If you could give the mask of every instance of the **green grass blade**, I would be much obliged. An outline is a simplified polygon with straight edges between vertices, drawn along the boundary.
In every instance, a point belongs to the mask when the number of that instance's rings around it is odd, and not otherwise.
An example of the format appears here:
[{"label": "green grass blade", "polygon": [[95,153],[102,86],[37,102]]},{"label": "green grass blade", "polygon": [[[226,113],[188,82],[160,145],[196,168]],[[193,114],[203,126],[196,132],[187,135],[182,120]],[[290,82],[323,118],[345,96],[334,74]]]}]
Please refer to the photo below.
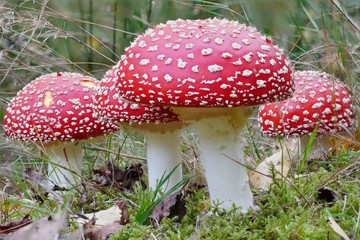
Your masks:
[{"label": "green grass blade", "polygon": [[137,212],[135,218],[138,223],[142,224],[148,219],[156,205],[157,205],[164,199],[172,194],[177,190],[181,188],[187,184],[190,178],[191,177],[185,176],[184,176],[182,180],[173,187],[164,193],[159,196],[161,192],[161,188],[165,185],[174,172],[179,166],[178,164],[174,169],[173,169],[167,174],[162,176],[157,185],[155,191],[151,192],[149,196],[145,196],[145,198],[141,204],[140,207]]},{"label": "green grass blade", "polygon": [[309,154],[314,140],[315,139],[318,127],[318,125],[317,124],[314,130],[311,134],[308,142],[306,146],[303,158],[301,162],[298,170],[298,174],[300,174],[302,171],[305,165]]}]

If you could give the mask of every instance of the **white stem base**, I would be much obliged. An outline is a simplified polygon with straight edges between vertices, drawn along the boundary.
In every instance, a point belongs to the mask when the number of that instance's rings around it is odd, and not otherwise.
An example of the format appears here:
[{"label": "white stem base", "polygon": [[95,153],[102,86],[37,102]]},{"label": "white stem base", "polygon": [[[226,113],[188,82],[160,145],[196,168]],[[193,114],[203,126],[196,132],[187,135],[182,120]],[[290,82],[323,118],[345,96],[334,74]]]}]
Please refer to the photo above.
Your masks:
[{"label": "white stem base", "polygon": [[[330,149],[329,136],[321,135],[315,137],[311,146],[310,153],[309,151],[308,159],[313,159],[322,158],[329,150]],[[308,143],[311,137],[307,135],[305,136],[300,137],[300,142],[299,151],[301,156],[304,156],[305,151]]]},{"label": "white stem base", "polygon": [[244,163],[243,144],[240,137],[240,128],[234,127],[228,117],[218,117],[198,120],[195,124],[198,132],[201,156],[202,163],[204,168],[211,200],[220,203],[220,207],[226,209],[230,209],[234,206],[239,207],[242,212],[246,212],[250,208],[254,207],[253,197],[250,189],[248,175],[246,169],[243,165]]},{"label": "white stem base", "polygon": [[182,180],[182,170],[180,154],[180,131],[173,131],[175,132],[160,134],[162,133],[146,133],[147,151],[148,178],[149,184],[149,188],[156,189],[159,179],[165,176],[170,172],[176,167],[176,169],[170,177],[168,181],[161,187],[161,191],[164,192],[172,188]]},{"label": "white stem base", "polygon": [[62,144],[46,146],[45,150],[50,160],[48,167],[48,172],[50,185],[54,186],[55,185],[66,188],[70,188],[77,185],[80,181],[80,177],[82,166],[82,146],[78,141],[73,143],[67,143],[63,145]]}]

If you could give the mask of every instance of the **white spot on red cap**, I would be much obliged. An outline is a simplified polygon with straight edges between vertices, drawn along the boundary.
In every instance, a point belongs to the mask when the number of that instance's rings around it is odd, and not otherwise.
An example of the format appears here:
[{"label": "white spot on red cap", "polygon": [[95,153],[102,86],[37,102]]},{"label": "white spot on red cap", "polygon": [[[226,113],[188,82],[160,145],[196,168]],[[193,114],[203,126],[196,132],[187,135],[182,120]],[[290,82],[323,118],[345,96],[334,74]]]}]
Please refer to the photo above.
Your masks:
[{"label": "white spot on red cap", "polygon": [[221,55],[221,57],[226,58],[232,58],[233,55],[231,53],[227,52],[223,52]]},{"label": "white spot on red cap", "polygon": [[200,72],[199,71],[199,67],[200,66],[196,65],[192,67],[191,70],[196,73]]},{"label": "white spot on red cap", "polygon": [[261,45],[261,49],[265,51],[268,51],[268,53],[271,49],[270,45]]},{"label": "white spot on red cap", "polygon": [[265,88],[266,86],[266,81],[262,80],[257,80],[256,83],[258,88]]},{"label": "white spot on red cap", "polygon": [[178,60],[178,67],[182,69],[186,67],[187,63],[180,58]]},{"label": "white spot on red cap", "polygon": [[243,56],[244,60],[249,63],[251,62],[252,58],[253,55],[255,55],[251,52]]},{"label": "white spot on red cap", "polygon": [[242,62],[240,58],[239,59],[233,62],[232,63],[232,64],[237,66],[242,65]]},{"label": "white spot on red cap", "polygon": [[252,42],[248,39],[243,39],[242,42],[243,43],[246,45],[250,45],[251,43]]},{"label": "white spot on red cap", "polygon": [[211,38],[209,37],[205,37],[203,40],[204,43],[210,43],[211,42]]},{"label": "white spot on red cap", "polygon": [[215,64],[213,65],[209,65],[208,68],[209,72],[213,73],[214,72],[218,72],[223,70],[223,67],[219,65]]},{"label": "white spot on red cap", "polygon": [[166,66],[167,65],[170,65],[173,60],[172,58],[167,58],[165,61]]},{"label": "white spot on red cap", "polygon": [[165,58],[165,54],[161,54],[157,56],[157,59],[160,60],[164,60]]},{"label": "white spot on red cap", "polygon": [[224,41],[222,38],[215,38],[215,43],[219,45],[222,45]]},{"label": "white spot on red cap", "polygon": [[148,59],[143,59],[140,61],[140,65],[145,66],[149,64],[150,62],[150,60]]},{"label": "white spot on red cap", "polygon": [[252,75],[253,71],[246,69],[242,72],[242,76],[247,77]]},{"label": "white spot on red cap", "polygon": [[241,46],[239,43],[235,42],[233,43],[232,44],[232,48],[238,50],[242,47]]},{"label": "white spot on red cap", "polygon": [[152,72],[158,71],[159,70],[158,65],[153,65],[151,69]]},{"label": "white spot on red cap", "polygon": [[205,48],[207,49],[202,49],[201,52],[202,55],[205,56],[210,55],[213,51],[213,49],[211,48]]},{"label": "white spot on red cap", "polygon": [[185,47],[185,49],[192,49],[194,46],[194,44],[192,43],[187,43]]},{"label": "white spot on red cap", "polygon": [[149,48],[146,50],[151,51],[157,51],[158,49],[158,45],[154,45],[154,46],[147,47]]},{"label": "white spot on red cap", "polygon": [[191,53],[187,55],[188,58],[193,59],[194,59],[194,55],[195,54]]},{"label": "white spot on red cap", "polygon": [[167,82],[171,82],[173,78],[172,79],[171,75],[167,74],[164,76],[165,81]]}]

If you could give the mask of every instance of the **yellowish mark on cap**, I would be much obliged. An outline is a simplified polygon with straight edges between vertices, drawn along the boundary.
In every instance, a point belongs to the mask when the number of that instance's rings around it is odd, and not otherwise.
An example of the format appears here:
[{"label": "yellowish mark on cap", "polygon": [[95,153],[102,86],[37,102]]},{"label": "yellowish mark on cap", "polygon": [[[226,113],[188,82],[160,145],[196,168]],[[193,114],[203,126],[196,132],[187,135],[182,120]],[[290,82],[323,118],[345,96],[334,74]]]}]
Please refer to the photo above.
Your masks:
[{"label": "yellowish mark on cap", "polygon": [[44,99],[43,101],[44,105],[48,108],[50,107],[52,100],[53,102],[53,97],[51,93],[51,91],[47,91],[46,90]]},{"label": "yellowish mark on cap", "polygon": [[95,88],[96,84],[94,81],[85,79],[81,79],[83,80],[80,80],[80,84],[87,87],[91,88]]}]

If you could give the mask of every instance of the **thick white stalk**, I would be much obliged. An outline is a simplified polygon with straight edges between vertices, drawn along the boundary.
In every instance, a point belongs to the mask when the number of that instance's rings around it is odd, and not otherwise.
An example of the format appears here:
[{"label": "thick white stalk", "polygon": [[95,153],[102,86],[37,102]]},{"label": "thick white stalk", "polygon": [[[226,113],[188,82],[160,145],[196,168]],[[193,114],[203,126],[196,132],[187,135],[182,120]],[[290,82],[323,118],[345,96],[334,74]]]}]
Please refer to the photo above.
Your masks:
[{"label": "thick white stalk", "polygon": [[69,188],[77,185],[80,181],[81,172],[82,166],[82,148],[81,143],[77,142],[71,143],[46,145],[45,149],[50,161],[48,165],[48,173],[49,181],[52,186],[56,185],[60,187]]},{"label": "thick white stalk", "polygon": [[253,197],[250,189],[247,171],[243,164],[245,163],[244,159],[243,146],[240,136],[240,129],[232,124],[228,117],[221,117],[217,118],[211,118],[198,120],[195,125],[198,131],[199,140],[202,164],[204,168],[211,200],[220,203],[220,208],[229,209],[234,205],[241,208],[241,211],[245,212],[254,206]]},{"label": "thick white stalk", "polygon": [[170,172],[176,167],[176,169],[170,177],[168,181],[160,188],[164,192],[172,188],[182,180],[182,170],[180,154],[180,132],[178,129],[177,131],[162,133],[147,133],[145,134],[147,146],[147,156],[148,174],[149,188],[155,190],[159,180]]}]

